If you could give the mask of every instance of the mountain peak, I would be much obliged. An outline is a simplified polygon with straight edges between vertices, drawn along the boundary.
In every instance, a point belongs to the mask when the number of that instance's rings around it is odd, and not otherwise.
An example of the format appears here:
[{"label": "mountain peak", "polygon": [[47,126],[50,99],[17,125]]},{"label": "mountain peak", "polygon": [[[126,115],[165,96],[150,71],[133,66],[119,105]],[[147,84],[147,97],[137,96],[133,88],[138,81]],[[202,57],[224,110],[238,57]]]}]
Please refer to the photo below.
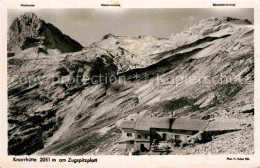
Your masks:
[{"label": "mountain peak", "polygon": [[36,17],[37,19],[37,15],[35,13],[31,12],[27,12],[25,13],[19,17],[22,18],[32,18]]},{"label": "mountain peak", "polygon": [[28,12],[15,19],[11,25],[8,32],[8,53],[17,53],[27,48],[43,46],[47,49],[57,49],[63,53],[66,52],[71,52],[80,51],[83,47],[83,46],[68,36],[63,34],[59,29],[50,23],[46,23],[42,20],[37,17],[37,15],[31,12]]}]

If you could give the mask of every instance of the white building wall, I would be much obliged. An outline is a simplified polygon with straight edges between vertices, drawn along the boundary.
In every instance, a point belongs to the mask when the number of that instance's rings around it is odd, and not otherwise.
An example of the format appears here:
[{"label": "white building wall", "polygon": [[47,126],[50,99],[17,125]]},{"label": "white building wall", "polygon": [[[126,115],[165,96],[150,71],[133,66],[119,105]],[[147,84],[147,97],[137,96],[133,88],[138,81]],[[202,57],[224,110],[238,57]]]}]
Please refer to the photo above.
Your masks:
[{"label": "white building wall", "polygon": [[159,134],[162,138],[164,133],[166,134],[166,141],[170,139],[175,139],[175,135],[179,135],[180,137],[179,139],[183,141],[188,138],[188,137],[192,135],[192,131],[188,131],[188,130],[184,132],[182,132],[178,130],[174,130],[173,132],[161,131],[157,131],[158,135]]},{"label": "white building wall", "polygon": [[[132,138],[133,136],[133,139],[136,135],[135,136],[135,131],[130,129],[122,129],[122,138],[124,139],[128,138]],[[127,136],[128,132],[130,134],[132,134],[132,136]]]}]

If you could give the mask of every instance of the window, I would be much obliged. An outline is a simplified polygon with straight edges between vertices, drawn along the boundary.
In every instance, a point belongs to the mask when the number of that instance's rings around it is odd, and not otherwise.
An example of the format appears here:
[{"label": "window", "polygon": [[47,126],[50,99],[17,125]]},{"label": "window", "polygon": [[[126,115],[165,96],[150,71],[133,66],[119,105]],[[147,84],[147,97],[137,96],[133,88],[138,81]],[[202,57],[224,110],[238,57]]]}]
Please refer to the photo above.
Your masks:
[{"label": "window", "polygon": [[175,139],[180,139],[180,135],[175,135]]},{"label": "window", "polygon": [[147,134],[145,138],[147,139],[150,139],[150,136],[148,135]]},{"label": "window", "polygon": [[140,139],[143,137],[141,135],[137,135],[137,138]]},{"label": "window", "polygon": [[146,135],[143,137],[146,139],[148,139],[148,136]]},{"label": "window", "polygon": [[127,137],[132,137],[132,133],[127,133]]}]

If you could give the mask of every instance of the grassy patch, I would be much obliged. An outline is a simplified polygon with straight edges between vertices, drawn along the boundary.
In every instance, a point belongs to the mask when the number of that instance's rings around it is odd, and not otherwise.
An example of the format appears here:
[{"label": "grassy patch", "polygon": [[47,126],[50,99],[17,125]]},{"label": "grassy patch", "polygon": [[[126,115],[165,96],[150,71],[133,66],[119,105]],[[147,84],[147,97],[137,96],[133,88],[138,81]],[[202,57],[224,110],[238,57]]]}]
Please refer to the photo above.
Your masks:
[{"label": "grassy patch", "polygon": [[186,106],[192,106],[195,101],[192,99],[190,99],[186,97],[182,97],[178,99],[169,100],[171,101],[166,102],[163,106],[164,111],[174,111],[178,109],[182,108]]},{"label": "grassy patch", "polygon": [[112,91],[117,93],[118,92],[122,91],[123,90],[125,85],[124,84],[114,83],[112,84],[110,84],[110,88]]},{"label": "grassy patch", "polygon": [[8,59],[8,65],[17,65],[15,66],[21,67],[24,63],[24,61],[20,59],[14,58],[10,59]]},{"label": "grassy patch", "polygon": [[103,124],[116,118],[116,116],[112,116],[108,117],[104,116],[100,116],[102,117],[99,117],[98,121],[90,127],[87,129],[93,129],[94,127],[99,126]]},{"label": "grassy patch", "polygon": [[252,52],[248,53],[247,53],[239,56],[235,58],[230,61],[231,64],[235,63],[236,61],[245,60],[249,59],[249,58],[254,56],[254,53]]},{"label": "grassy patch", "polygon": [[199,108],[199,105],[192,105],[190,110],[193,111],[199,110],[204,111],[223,103],[225,103],[231,101],[232,101],[233,97],[243,88],[243,85],[238,83],[229,83],[222,85],[218,85],[211,91],[204,93],[197,98],[196,100],[198,100],[202,98],[203,97],[208,94],[208,93],[213,91],[218,93],[218,96],[212,100],[212,102],[208,106],[201,108]]},{"label": "grassy patch", "polygon": [[49,137],[53,136],[54,133],[58,130],[62,123],[63,119],[62,117],[57,117],[59,118],[56,118],[55,122],[52,123],[52,127],[48,129],[47,129],[45,132],[43,127],[43,129],[44,133],[43,131],[42,138],[45,143],[46,141]]},{"label": "grassy patch", "polygon": [[10,112],[20,113],[24,113],[25,112],[29,109],[34,107],[36,105],[41,104],[45,104],[52,101],[46,96],[40,94],[36,92],[32,92],[34,93],[26,94],[22,97],[21,95],[18,100],[11,104],[9,108]]},{"label": "grassy patch", "polygon": [[90,106],[90,108],[94,108],[98,107],[102,102],[103,104],[103,101],[98,101],[100,102],[96,102]]},{"label": "grassy patch", "polygon": [[221,85],[217,85],[215,90],[220,94],[220,98],[218,99],[220,102],[220,103],[232,100],[232,99],[243,87],[243,85],[239,83],[226,83],[228,84]]},{"label": "grassy patch", "polygon": [[119,105],[123,105],[122,104],[130,102],[130,101],[134,103],[135,107],[139,102],[139,101],[138,97],[131,97],[129,98],[128,98],[121,102]]},{"label": "grassy patch", "polygon": [[17,87],[12,88],[8,89],[8,96],[14,95],[18,95],[25,90],[26,90],[26,88],[30,85],[26,84],[22,84],[24,85],[20,85]]},{"label": "grassy patch", "polygon": [[[218,85],[213,89],[202,94],[196,98],[191,99],[193,98],[182,97],[180,98],[167,101],[161,102],[155,106],[150,110],[153,113],[161,112],[165,113],[169,112],[173,112],[176,110],[181,109],[185,107],[189,107],[182,113],[177,115],[183,115],[187,114],[191,112],[196,112],[194,111],[202,112],[207,110],[220,104],[232,101],[233,97],[243,88],[243,85],[239,83],[228,83],[223,85]],[[208,106],[203,107],[199,108],[200,104],[196,105],[195,106],[195,102],[196,102],[211,92],[216,92],[218,93],[216,97],[212,100]]]},{"label": "grassy patch", "polygon": [[7,53],[7,57],[11,57],[15,56],[15,53]]},{"label": "grassy patch", "polygon": [[65,76],[69,75],[69,73],[65,67],[60,67],[55,71],[57,71],[59,76]]}]

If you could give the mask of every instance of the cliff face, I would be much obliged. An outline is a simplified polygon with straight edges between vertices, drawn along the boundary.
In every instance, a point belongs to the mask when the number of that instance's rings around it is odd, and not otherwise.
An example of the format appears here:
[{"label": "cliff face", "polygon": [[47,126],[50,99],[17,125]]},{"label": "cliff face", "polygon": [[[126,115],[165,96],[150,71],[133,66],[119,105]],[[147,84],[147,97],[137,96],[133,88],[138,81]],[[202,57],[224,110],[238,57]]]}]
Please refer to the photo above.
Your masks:
[{"label": "cliff face", "polygon": [[[212,18],[204,20],[186,29],[181,33],[172,35],[167,39],[149,36],[129,37],[116,36],[110,34],[106,35],[99,41],[78,52],[64,54],[50,51],[48,55],[43,54],[40,58],[35,51],[34,43],[19,36],[15,37],[14,33],[22,34],[30,34],[22,36],[33,38],[44,37],[41,44],[48,48],[58,48],[57,33],[50,33],[58,30],[49,26],[32,14],[32,18],[30,26],[26,26],[26,32],[18,33],[21,26],[15,26],[19,23],[16,19],[10,29],[13,35],[9,36],[8,46],[10,51],[16,50],[16,55],[8,59],[8,74],[10,78],[8,82],[8,89],[9,111],[8,115],[9,131],[9,154],[31,154],[37,151],[37,154],[73,154],[77,155],[94,153],[99,154],[124,154],[119,150],[117,142],[120,137],[120,131],[118,125],[124,117],[141,115],[187,117],[204,119],[225,120],[238,120],[242,126],[245,118],[250,124],[243,130],[236,133],[237,137],[224,137],[227,144],[216,147],[223,151],[226,146],[230,146],[229,153],[252,153],[254,108],[253,104],[254,84],[254,57],[253,28],[249,21],[230,18]],[[104,83],[105,78],[98,82],[89,82],[90,78],[101,74],[102,76],[122,78],[126,80]],[[196,154],[200,152],[205,154],[214,153],[209,149],[201,152],[204,148],[203,144],[195,149],[184,148],[185,153]],[[243,143],[242,149],[232,146],[232,142]],[[22,75],[28,81],[23,83],[18,80]],[[219,140],[213,139],[212,144],[218,144]],[[77,77],[78,82],[70,82]],[[242,135],[247,135],[245,139]]]},{"label": "cliff face", "polygon": [[8,53],[16,53],[20,51],[33,47],[39,47],[38,52],[42,52],[47,53],[47,49],[58,49],[61,53],[80,51],[83,47],[79,43],[72,39],[68,36],[63,34],[60,30],[51,24],[50,23],[46,23],[42,20],[37,17],[34,13],[26,13],[24,14],[14,20],[8,32]]}]

